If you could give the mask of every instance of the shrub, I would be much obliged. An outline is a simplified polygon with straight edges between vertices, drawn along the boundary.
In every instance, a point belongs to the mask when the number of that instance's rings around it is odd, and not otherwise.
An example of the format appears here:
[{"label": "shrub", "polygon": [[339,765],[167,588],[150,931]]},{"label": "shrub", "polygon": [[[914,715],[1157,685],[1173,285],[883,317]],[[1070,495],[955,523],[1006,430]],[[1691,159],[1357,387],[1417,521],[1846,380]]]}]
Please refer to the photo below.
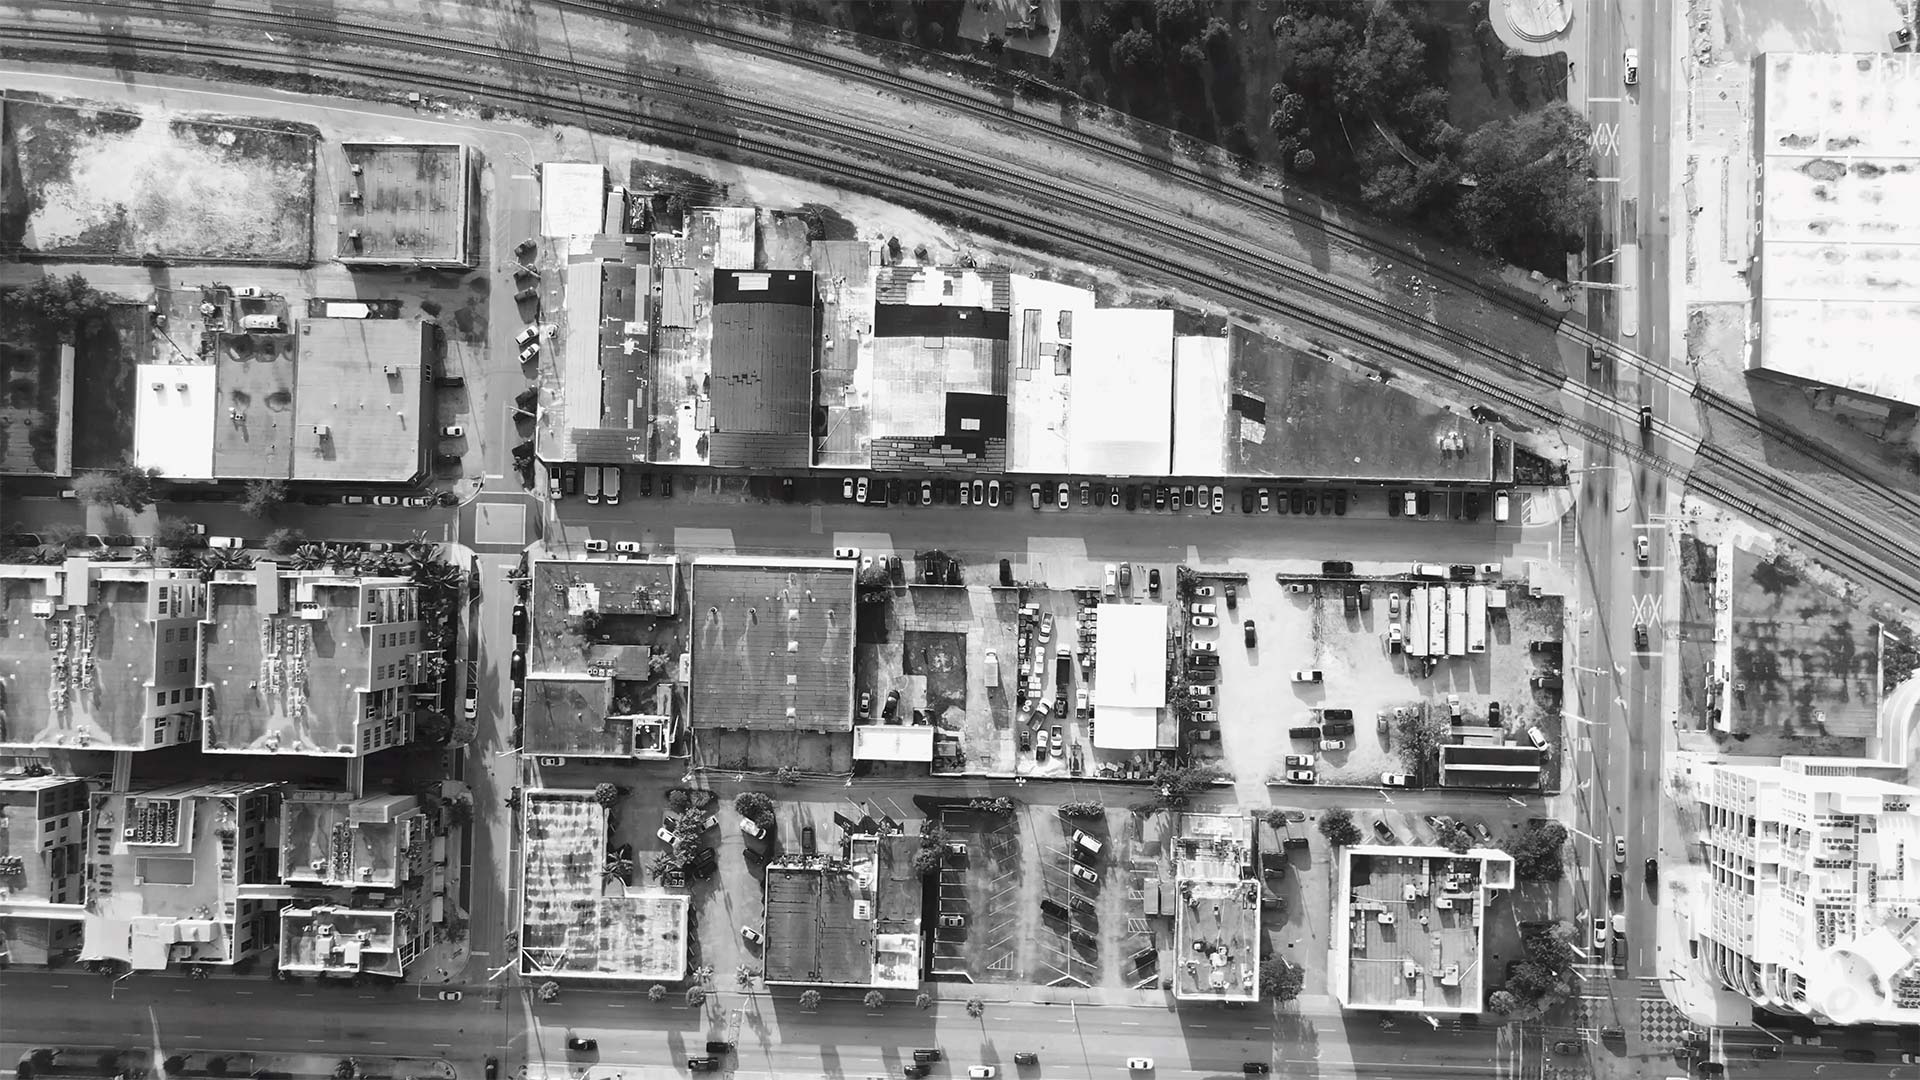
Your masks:
[{"label": "shrub", "polygon": [[255,479],[247,482],[241,508],[247,515],[260,519],[269,519],[287,501],[288,491],[286,481],[274,479]]},{"label": "shrub", "polygon": [[799,770],[791,765],[780,765],[776,771],[776,778],[782,785],[791,786],[797,783],[799,779]]},{"label": "shrub", "polygon": [[621,801],[625,794],[618,785],[608,782],[601,782],[594,787],[593,799],[602,806],[611,809]]},{"label": "shrub", "polygon": [[968,1015],[973,1018],[980,1018],[984,1013],[984,1001],[976,997],[968,1000],[965,1006]]},{"label": "shrub", "polygon": [[916,995],[915,1003],[918,1008],[925,1010],[931,1007],[933,1000],[930,994],[922,992]]},{"label": "shrub", "polygon": [[684,814],[691,808],[692,799],[689,793],[683,789],[673,789],[668,792],[666,802],[669,809],[676,814]]},{"label": "shrub", "polygon": [[667,996],[668,992],[666,986],[659,984],[655,984],[648,989],[647,993],[648,999],[652,1002],[657,1003],[663,1001]]},{"label": "shrub", "polygon": [[816,990],[809,989],[801,993],[799,997],[799,1004],[803,1010],[810,1011],[817,1009],[821,1001],[821,994]]},{"label": "shrub", "polygon": [[883,994],[877,990],[869,990],[863,998],[863,1005],[869,1010],[878,1010],[884,1008],[886,1000]]},{"label": "shrub", "polygon": [[551,1002],[557,1000],[560,992],[559,984],[551,979],[541,983],[537,990],[537,996],[541,1002]]},{"label": "shrub", "polygon": [[688,1008],[699,1008],[706,1002],[707,992],[703,987],[695,986],[688,988],[685,994],[685,1000]]},{"label": "shrub", "polygon": [[1260,988],[1263,996],[1271,1000],[1282,1002],[1293,1000],[1298,996],[1304,985],[1304,970],[1286,961],[1275,961],[1263,966],[1260,975]]},{"label": "shrub", "polygon": [[1058,809],[1061,816],[1072,819],[1091,819],[1104,818],[1105,810],[1104,804],[1098,801],[1089,800],[1067,802],[1060,805]]}]

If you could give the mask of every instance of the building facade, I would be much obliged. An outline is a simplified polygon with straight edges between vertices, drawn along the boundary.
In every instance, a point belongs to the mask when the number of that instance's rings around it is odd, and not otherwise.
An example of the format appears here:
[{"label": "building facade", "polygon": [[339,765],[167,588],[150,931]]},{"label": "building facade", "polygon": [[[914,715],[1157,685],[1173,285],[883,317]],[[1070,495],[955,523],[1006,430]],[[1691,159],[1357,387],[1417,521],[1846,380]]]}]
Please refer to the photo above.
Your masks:
[{"label": "building facade", "polygon": [[1866,775],[1874,767],[1852,759],[1787,757],[1778,766],[1705,763],[1693,773],[1703,815],[1702,842],[1710,877],[1707,918],[1700,931],[1702,957],[1724,985],[1767,1009],[1830,1023],[1920,1024],[1920,789]]}]

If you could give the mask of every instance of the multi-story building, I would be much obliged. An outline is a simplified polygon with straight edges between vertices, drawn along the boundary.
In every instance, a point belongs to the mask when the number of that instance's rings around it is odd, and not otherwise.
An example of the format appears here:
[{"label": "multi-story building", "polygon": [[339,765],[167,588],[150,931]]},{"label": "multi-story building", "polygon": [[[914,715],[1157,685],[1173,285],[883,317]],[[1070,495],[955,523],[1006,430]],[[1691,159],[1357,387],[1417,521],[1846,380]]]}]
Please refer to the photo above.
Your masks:
[{"label": "multi-story building", "polygon": [[217,575],[209,588],[203,682],[208,752],[354,757],[409,743],[413,737],[413,694],[431,692],[429,635],[422,620],[418,587],[403,577],[360,577],[328,571],[269,572],[257,567],[254,572]]},{"label": "multi-story building", "polygon": [[301,790],[283,796],[280,823],[280,876],[291,898],[279,915],[279,969],[293,973],[342,977],[373,973],[398,978],[431,938],[429,925],[439,907],[431,895],[433,823],[416,796],[385,794],[356,798],[341,792]]},{"label": "multi-story building", "polygon": [[89,783],[73,777],[12,775],[0,777],[0,967],[9,964],[42,965],[52,957],[79,948],[85,886],[85,847],[89,802]]},{"label": "multi-story building", "polygon": [[0,676],[8,699],[0,713],[0,746],[144,750],[190,742],[199,738],[201,709],[198,661],[208,593],[199,571],[128,566],[75,557],[55,566],[0,564],[0,615],[10,632],[0,636]]},{"label": "multi-story building", "polygon": [[1768,1009],[1830,1023],[1920,1025],[1920,789],[1871,776],[1874,764],[1843,758],[1784,757],[1777,766],[1706,762],[1693,769],[1693,789],[1703,814],[1701,835],[1709,876],[1706,918],[1698,930],[1702,958],[1725,986]]},{"label": "multi-story building", "polygon": [[286,893],[278,883],[278,784],[231,781],[182,784],[142,791],[94,793],[91,806],[82,959],[121,960],[135,970],[160,970],[176,964],[229,966],[272,944],[276,912]]}]

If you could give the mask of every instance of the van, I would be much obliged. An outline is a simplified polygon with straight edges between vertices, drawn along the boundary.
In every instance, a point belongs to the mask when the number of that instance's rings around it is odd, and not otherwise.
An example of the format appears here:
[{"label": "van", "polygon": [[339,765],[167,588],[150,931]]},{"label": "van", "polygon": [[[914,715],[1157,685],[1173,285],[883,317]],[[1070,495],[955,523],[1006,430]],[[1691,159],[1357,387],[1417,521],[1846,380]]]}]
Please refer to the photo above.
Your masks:
[{"label": "van", "polygon": [[1116,564],[1109,563],[1105,565],[1104,584],[1104,594],[1110,597],[1117,594],[1117,585],[1118,569]]},{"label": "van", "polygon": [[1494,518],[1496,522],[1503,523],[1508,521],[1510,511],[1509,492],[1503,488],[1494,492]]},{"label": "van", "polygon": [[602,469],[597,466],[586,466],[585,471],[585,499],[590,504],[599,504],[602,488]]},{"label": "van", "polygon": [[283,322],[279,314],[250,314],[241,316],[240,323],[242,329],[248,331],[278,332],[283,329]]},{"label": "van", "polygon": [[1073,842],[1088,853],[1094,855],[1099,855],[1103,848],[1103,843],[1099,840],[1090,836],[1083,831],[1077,830],[1072,834]]},{"label": "van", "polygon": [[1445,580],[1448,574],[1447,567],[1440,564],[1415,562],[1411,568],[1411,575],[1417,579],[1438,580]]},{"label": "van", "polygon": [[616,466],[602,468],[602,493],[604,502],[609,505],[618,505],[621,488],[621,469]]}]

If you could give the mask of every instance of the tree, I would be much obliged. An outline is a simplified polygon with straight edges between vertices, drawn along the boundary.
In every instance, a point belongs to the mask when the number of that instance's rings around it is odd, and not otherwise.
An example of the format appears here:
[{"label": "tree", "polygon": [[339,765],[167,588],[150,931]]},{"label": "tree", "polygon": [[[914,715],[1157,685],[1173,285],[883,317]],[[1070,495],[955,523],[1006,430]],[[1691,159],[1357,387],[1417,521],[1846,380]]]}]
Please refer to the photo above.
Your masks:
[{"label": "tree", "polygon": [[1590,133],[1586,119],[1564,104],[1556,103],[1541,111],[1487,123],[1466,138],[1461,157],[1462,168],[1476,181],[1461,197],[1457,218],[1473,244],[1517,262],[1542,259],[1566,248],[1571,238],[1579,237],[1597,204],[1596,186],[1586,182]]},{"label": "tree", "polygon": [[358,1073],[357,1064],[353,1058],[344,1058],[337,1061],[332,1073],[334,1080],[351,1080]]},{"label": "tree", "polygon": [[1262,966],[1260,976],[1260,988],[1262,995],[1274,1001],[1285,1002],[1297,998],[1304,985],[1304,970],[1284,960],[1275,960]]},{"label": "tree", "polygon": [[858,574],[858,602],[867,604],[884,603],[892,599],[892,582],[890,572],[883,560],[876,560],[872,565],[864,567]]},{"label": "tree", "polygon": [[541,1002],[551,1002],[556,1000],[560,993],[560,987],[556,981],[550,979],[541,983],[537,989],[537,996]]},{"label": "tree", "polygon": [[1323,811],[1318,826],[1319,831],[1330,843],[1337,847],[1351,846],[1360,842],[1362,838],[1361,830],[1354,824],[1351,811],[1339,807]]},{"label": "tree", "polygon": [[1492,993],[1487,1000],[1487,1005],[1489,1010],[1500,1015],[1509,1015],[1516,1011],[1519,1007],[1518,999],[1510,991],[1500,990]]},{"label": "tree", "polygon": [[946,845],[948,841],[948,833],[938,822],[930,819],[922,823],[920,845],[915,853],[913,865],[916,872],[924,877],[936,873],[942,864]]},{"label": "tree", "polygon": [[625,792],[616,784],[609,782],[599,782],[593,790],[593,800],[603,807],[610,809],[614,807],[623,799]]},{"label": "tree", "polygon": [[666,802],[669,810],[676,814],[684,814],[692,807],[692,796],[687,790],[675,788],[668,792]]},{"label": "tree", "polygon": [[930,1009],[933,1002],[932,996],[924,992],[916,994],[915,1003],[917,1007],[923,1010]]},{"label": "tree", "polygon": [[6,301],[31,318],[56,331],[62,341],[73,341],[79,326],[106,315],[110,309],[109,301],[82,276],[76,273],[64,277],[48,276],[36,280],[24,288],[9,291]]},{"label": "tree", "polygon": [[226,1076],[228,1069],[228,1063],[226,1057],[212,1057],[205,1064],[204,1070],[209,1076],[219,1077]]},{"label": "tree", "polygon": [[120,1069],[120,1054],[116,1051],[105,1051],[99,1054],[96,1064],[100,1072],[107,1077],[116,1076]]},{"label": "tree", "polygon": [[1301,94],[1289,92],[1283,84],[1276,84],[1270,93],[1275,105],[1274,117],[1270,122],[1275,131],[1295,128],[1304,118],[1306,110],[1306,100]]},{"label": "tree", "polygon": [[1205,12],[1201,0],[1154,0],[1153,9],[1156,23],[1163,38],[1172,41],[1181,41],[1192,34]]},{"label": "tree", "polygon": [[685,1000],[688,1008],[699,1008],[706,1002],[707,992],[704,988],[698,986],[688,987],[685,996]]},{"label": "tree", "polygon": [[783,764],[776,769],[776,778],[782,785],[791,786],[797,783],[799,778],[799,771],[795,766]]},{"label": "tree", "polygon": [[821,994],[816,990],[809,989],[801,993],[798,1000],[802,1009],[806,1011],[813,1011],[817,1009],[821,1001]]},{"label": "tree", "polygon": [[1011,798],[1003,797],[990,798],[976,798],[969,801],[969,808],[983,814],[1001,818],[1011,818],[1018,808]]},{"label": "tree", "polygon": [[982,1017],[985,1009],[985,1005],[982,999],[976,997],[968,999],[965,1006],[967,1014],[971,1017],[976,1019]]},{"label": "tree", "polygon": [[1279,808],[1269,808],[1259,813],[1260,820],[1270,827],[1277,829],[1285,827],[1288,821],[1287,811]]},{"label": "tree", "polygon": [[1437,828],[1437,842],[1457,854],[1465,854],[1472,846],[1473,838],[1469,830],[1457,821],[1446,820]]},{"label": "tree", "polygon": [[1522,831],[1507,838],[1504,846],[1515,861],[1515,873],[1521,880],[1538,881],[1558,881],[1564,873],[1560,855],[1567,836],[1566,828],[1557,822],[1546,820],[1534,820]]},{"label": "tree", "polygon": [[1120,35],[1110,46],[1109,57],[1112,68],[1117,72],[1131,76],[1147,75],[1158,69],[1161,60],[1159,50],[1154,36],[1149,30],[1134,28]]},{"label": "tree", "polygon": [[279,528],[269,533],[262,546],[271,554],[283,556],[293,554],[305,541],[305,535],[303,531],[293,528]]},{"label": "tree", "polygon": [[1405,17],[1392,6],[1383,5],[1375,11],[1361,43],[1342,58],[1336,77],[1336,100],[1344,109],[1375,110],[1416,92],[1428,82],[1425,70],[1428,48],[1413,32]]},{"label": "tree", "polygon": [[84,530],[80,525],[70,522],[56,522],[40,530],[40,535],[44,545],[64,551],[74,545],[84,534]]},{"label": "tree", "polygon": [[1157,776],[1159,794],[1163,802],[1169,805],[1182,804],[1191,793],[1211,786],[1221,775],[1221,771],[1216,765],[1194,764],[1163,769]]},{"label": "tree", "polygon": [[425,708],[416,710],[414,740],[416,744],[431,746],[442,746],[448,742],[453,732],[452,721],[438,709]]},{"label": "tree", "polygon": [[1310,171],[1316,163],[1316,157],[1311,149],[1302,148],[1296,151],[1291,157],[1290,166],[1293,171],[1302,173]]},{"label": "tree", "polygon": [[1334,89],[1346,58],[1357,49],[1359,32],[1352,21],[1340,14],[1315,13],[1294,18],[1283,26],[1278,22],[1280,46],[1288,58],[1284,78],[1287,85],[1316,96],[1325,95]]},{"label": "tree", "polygon": [[104,506],[117,505],[135,512],[143,510],[153,502],[153,482],[159,475],[159,470],[141,468],[129,458],[110,469],[86,471],[76,476],[73,485],[76,497],[89,504]]},{"label": "tree", "polygon": [[869,1010],[879,1010],[885,1007],[886,1000],[883,994],[877,990],[869,990],[863,998],[863,1006]]},{"label": "tree", "polygon": [[656,1003],[663,1001],[667,996],[668,992],[666,986],[659,984],[655,984],[648,989],[647,994],[649,1001]]},{"label": "tree", "polygon": [[735,811],[743,817],[759,822],[764,822],[772,817],[775,807],[775,803],[772,797],[762,792],[754,791],[745,791],[735,795],[734,804]]},{"label": "tree", "polygon": [[273,479],[255,479],[247,482],[241,506],[242,510],[250,516],[263,520],[270,519],[288,499],[288,488],[285,480]]}]

